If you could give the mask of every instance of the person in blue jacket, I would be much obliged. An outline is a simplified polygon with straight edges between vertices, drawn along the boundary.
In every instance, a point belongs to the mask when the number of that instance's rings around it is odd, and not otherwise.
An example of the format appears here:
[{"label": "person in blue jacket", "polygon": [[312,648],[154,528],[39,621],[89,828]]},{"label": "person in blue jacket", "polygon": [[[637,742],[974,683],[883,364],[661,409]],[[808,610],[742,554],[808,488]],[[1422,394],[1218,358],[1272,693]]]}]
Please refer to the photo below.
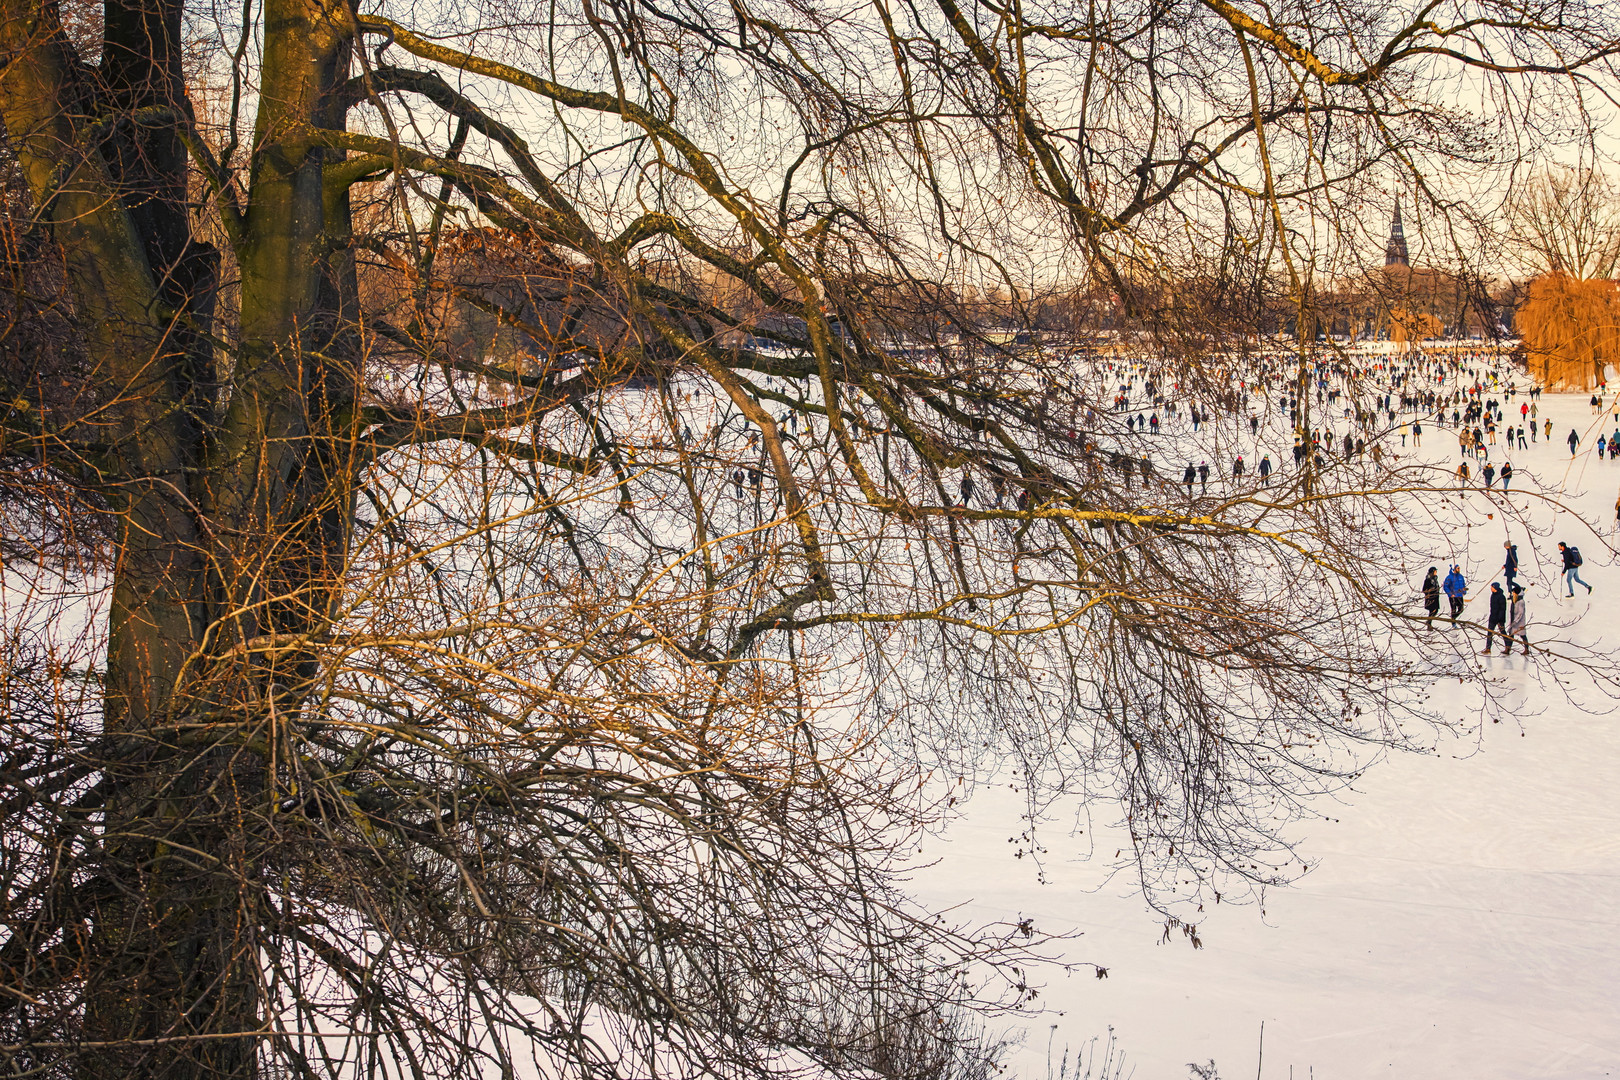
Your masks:
[{"label": "person in blue jacket", "polygon": [[1467,587],[1466,581],[1460,569],[1460,565],[1453,564],[1443,583],[1443,590],[1449,599],[1450,613],[1450,621],[1454,624],[1463,610]]}]

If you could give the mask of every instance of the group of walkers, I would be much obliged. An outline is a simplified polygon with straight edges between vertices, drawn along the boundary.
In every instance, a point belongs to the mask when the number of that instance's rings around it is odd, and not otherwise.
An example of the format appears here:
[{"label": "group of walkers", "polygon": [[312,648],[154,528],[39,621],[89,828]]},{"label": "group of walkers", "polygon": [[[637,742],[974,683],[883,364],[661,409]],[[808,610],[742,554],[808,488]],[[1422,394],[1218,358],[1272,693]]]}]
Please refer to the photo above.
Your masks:
[{"label": "group of walkers", "polygon": [[[1508,655],[1515,641],[1522,643],[1524,656],[1530,653],[1527,630],[1527,609],[1524,586],[1515,581],[1521,569],[1517,548],[1511,541],[1504,541],[1504,561],[1501,569],[1506,585],[1505,591],[1501,582],[1492,582],[1488,596],[1487,635],[1482,654],[1491,655],[1497,634],[1502,638],[1501,655]],[[1464,608],[1467,598],[1468,584],[1459,564],[1451,564],[1444,579],[1439,578],[1438,567],[1430,566],[1421,586],[1427,627],[1431,629],[1440,612],[1442,593],[1448,601],[1450,624],[1455,625]],[[1582,585],[1589,595],[1594,589],[1579,576],[1583,561],[1579,548],[1560,541],[1558,545],[1567,597],[1574,597],[1574,584]]]},{"label": "group of walkers", "polygon": [[[1486,643],[1481,653],[1491,654],[1497,632],[1503,637],[1501,655],[1508,655],[1515,639],[1522,644],[1524,656],[1530,653],[1527,631],[1527,610],[1523,586],[1513,582],[1510,572],[1508,592],[1504,593],[1501,583],[1493,582],[1490,590]],[[1454,625],[1463,611],[1466,600],[1467,583],[1459,564],[1452,564],[1443,582],[1439,577],[1437,567],[1430,566],[1421,586],[1427,617],[1427,626],[1432,629],[1434,619],[1439,616],[1442,591],[1448,600],[1450,621]],[[1507,543],[1509,564],[1517,568],[1516,548]]]}]

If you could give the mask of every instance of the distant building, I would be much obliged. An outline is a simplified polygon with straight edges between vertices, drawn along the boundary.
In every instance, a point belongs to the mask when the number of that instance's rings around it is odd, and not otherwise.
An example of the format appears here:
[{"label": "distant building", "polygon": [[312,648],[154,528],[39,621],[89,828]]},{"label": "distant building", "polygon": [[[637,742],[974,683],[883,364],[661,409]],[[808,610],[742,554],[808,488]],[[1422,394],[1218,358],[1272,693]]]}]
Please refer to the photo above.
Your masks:
[{"label": "distant building", "polygon": [[1397,200],[1386,249],[1385,266],[1410,266],[1409,255],[1398,199]]}]

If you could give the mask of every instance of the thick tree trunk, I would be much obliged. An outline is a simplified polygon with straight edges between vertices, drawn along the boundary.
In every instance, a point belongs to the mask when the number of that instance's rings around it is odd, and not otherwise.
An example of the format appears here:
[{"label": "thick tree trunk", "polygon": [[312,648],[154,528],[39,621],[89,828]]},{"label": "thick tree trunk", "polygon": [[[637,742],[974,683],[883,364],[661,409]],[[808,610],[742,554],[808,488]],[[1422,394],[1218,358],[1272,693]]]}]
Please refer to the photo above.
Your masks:
[{"label": "thick tree trunk", "polygon": [[329,242],[332,209],[347,217],[346,197],[323,199],[325,152],[308,144],[310,126],[343,126],[333,91],[348,74],[350,15],[341,5],[271,0],[266,9],[265,61],[250,191],[240,241],[242,344],[222,413],[208,336],[214,257],[188,229],[179,3],[109,0],[101,70],[93,73],[76,59],[51,6],[32,0],[0,0],[0,116],[63,250],[96,381],[111,400],[104,477],[117,529],[104,708],[108,778],[100,889],[85,973],[85,1077],[250,1078],[258,1073],[259,1031],[269,1018],[258,969],[268,822],[276,792],[265,766],[269,701],[310,671],[308,658],[275,665],[242,646],[266,632],[309,632],[328,617],[335,574],[347,541],[352,485],[328,438],[352,416],[358,373],[340,323],[354,296],[352,266]]}]

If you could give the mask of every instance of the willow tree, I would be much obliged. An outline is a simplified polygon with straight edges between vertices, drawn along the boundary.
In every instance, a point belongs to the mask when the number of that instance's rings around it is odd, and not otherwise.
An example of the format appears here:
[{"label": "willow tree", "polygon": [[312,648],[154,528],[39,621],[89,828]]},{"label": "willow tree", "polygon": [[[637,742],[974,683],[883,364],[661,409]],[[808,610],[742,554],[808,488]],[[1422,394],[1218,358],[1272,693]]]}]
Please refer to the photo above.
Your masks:
[{"label": "willow tree", "polygon": [[744,1074],[805,1069],[928,1076],[986,1067],[962,1011],[1027,1003],[1030,927],[955,929],[909,906],[896,877],[940,790],[1013,753],[1036,806],[1055,790],[1117,802],[1144,878],[1198,896],[1281,877],[1275,823],[1356,764],[1347,746],[1401,741],[1409,621],[1365,584],[1398,555],[1388,526],[1406,506],[1376,464],[1335,458],[1282,486],[1197,499],[1136,468],[1152,446],[1103,409],[1115,377],[1019,337],[1027,297],[1077,265],[1118,298],[1190,396],[1230,406],[1236,362],[1219,348],[1273,299],[1263,286],[1282,267],[1298,304],[1311,294],[1305,218],[1355,198],[1383,164],[1423,187],[1432,162],[1490,158],[1475,123],[1446,106],[1448,79],[1558,95],[1606,78],[1615,35],[1603,5],[1254,8],[1221,0],[1122,7],[566,5],[529,10],[266,0],[227,16],[170,0],[110,1],[99,15],[36,0],[3,0],[1,91],[11,211],[4,462],[12,562],[8,588],[3,1047],[13,1070],[89,1076],[461,1075],[534,1066],[567,1074]]},{"label": "willow tree", "polygon": [[1517,311],[1516,320],[1532,374],[1545,386],[1586,391],[1606,381],[1606,368],[1620,362],[1620,283],[1606,279],[1581,279],[1558,273],[1537,276],[1529,285],[1527,298]]},{"label": "willow tree", "polygon": [[1620,361],[1620,308],[1617,304],[1615,276],[1620,270],[1620,192],[1602,171],[1591,167],[1551,167],[1530,177],[1515,193],[1507,208],[1507,235],[1527,265],[1539,272],[1515,318],[1533,371],[1547,385],[1585,390],[1605,380],[1605,367]]}]

